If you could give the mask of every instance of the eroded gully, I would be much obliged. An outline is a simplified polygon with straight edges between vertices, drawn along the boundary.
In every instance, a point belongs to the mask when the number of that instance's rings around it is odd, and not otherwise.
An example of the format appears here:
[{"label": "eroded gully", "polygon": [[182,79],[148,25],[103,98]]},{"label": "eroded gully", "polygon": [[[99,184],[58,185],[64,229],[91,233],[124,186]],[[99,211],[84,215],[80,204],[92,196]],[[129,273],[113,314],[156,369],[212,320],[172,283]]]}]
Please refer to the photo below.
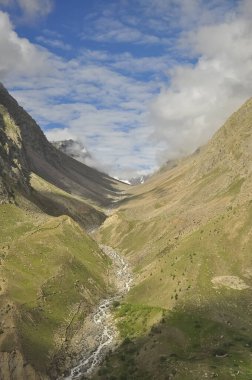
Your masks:
[{"label": "eroded gully", "polygon": [[83,355],[78,364],[73,368],[72,368],[69,376],[65,377],[65,380],[73,380],[80,379],[85,376],[86,379],[91,375],[101,362],[109,350],[113,347],[117,332],[111,313],[111,307],[114,302],[120,300],[130,289],[132,282],[132,275],[129,266],[119,253],[109,246],[101,245],[99,246],[105,254],[112,260],[113,271],[115,276],[115,281],[117,289],[116,295],[102,300],[93,314],[91,319],[93,326],[93,332],[95,329],[95,348],[90,352],[84,351]]}]

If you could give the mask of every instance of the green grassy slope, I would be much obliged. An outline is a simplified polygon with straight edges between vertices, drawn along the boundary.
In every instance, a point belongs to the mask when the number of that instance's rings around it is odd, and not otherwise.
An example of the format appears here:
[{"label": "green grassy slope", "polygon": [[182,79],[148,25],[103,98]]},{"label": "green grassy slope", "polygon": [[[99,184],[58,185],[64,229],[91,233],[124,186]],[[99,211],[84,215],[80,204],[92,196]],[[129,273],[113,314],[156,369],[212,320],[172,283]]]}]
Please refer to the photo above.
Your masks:
[{"label": "green grassy slope", "polygon": [[2,284],[0,302],[3,309],[9,304],[9,312],[15,321],[15,328],[2,328],[0,339],[0,350],[5,351],[12,350],[18,344],[26,359],[37,369],[43,372],[48,366],[53,355],[78,327],[81,322],[100,298],[106,294],[109,290],[106,277],[106,269],[109,265],[108,259],[104,256],[95,242],[89,238],[81,228],[67,216],[54,218],[22,208],[9,204],[0,206],[0,220],[1,232],[0,236],[1,258],[1,280]]},{"label": "green grassy slope", "polygon": [[[198,379],[218,377],[222,379],[250,379],[252,375],[251,356],[251,333],[252,321],[250,309],[252,302],[252,260],[251,256],[252,242],[252,202],[251,198],[252,182],[251,172],[252,146],[252,104],[251,99],[236,113],[227,122],[217,133],[208,145],[202,148],[199,153],[181,161],[178,166],[170,170],[163,170],[142,186],[132,189],[130,198],[122,203],[118,212],[105,221],[97,237],[104,243],[119,248],[131,262],[135,275],[135,285],[125,300],[128,311],[123,321],[120,316],[120,310],[124,305],[118,307],[115,312],[119,329],[126,342],[109,358],[97,378],[138,379]],[[159,307],[163,311],[158,315],[160,322],[150,329],[152,315]],[[132,320],[138,331],[133,334],[127,326]],[[140,320],[144,320],[145,328],[137,328]],[[137,307],[143,311],[136,314]],[[152,310],[146,314],[146,310]]]},{"label": "green grassy slope", "polygon": [[37,124],[17,103],[0,83],[0,378],[7,379],[17,374],[17,378],[44,379],[49,372],[51,378],[57,378],[59,371],[65,370],[63,356],[68,358],[75,353],[72,345],[73,337],[80,331],[87,316],[102,298],[112,290],[108,282],[108,271],[110,263],[93,240],[88,236],[87,231],[99,226],[106,218],[104,205],[109,205],[127,187],[108,176],[84,165],[61,153],[48,142]]}]

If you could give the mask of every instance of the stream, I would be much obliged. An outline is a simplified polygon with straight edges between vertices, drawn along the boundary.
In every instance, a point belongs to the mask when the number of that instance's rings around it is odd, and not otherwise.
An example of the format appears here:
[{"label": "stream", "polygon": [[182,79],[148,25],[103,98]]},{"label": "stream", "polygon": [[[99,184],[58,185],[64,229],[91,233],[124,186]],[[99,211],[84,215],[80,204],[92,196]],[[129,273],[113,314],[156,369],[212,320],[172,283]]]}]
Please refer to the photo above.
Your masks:
[{"label": "stream", "polygon": [[95,349],[87,354],[86,352],[75,367],[71,369],[70,375],[64,378],[67,380],[75,380],[84,377],[88,378],[101,362],[107,353],[113,346],[117,333],[111,313],[111,307],[114,301],[119,301],[130,289],[132,282],[132,275],[129,266],[125,261],[113,248],[104,245],[100,245],[101,250],[112,260],[113,264],[112,264],[115,277],[115,281],[117,289],[116,295],[102,300],[95,311],[92,316],[92,323],[96,334],[95,339],[96,345]]}]

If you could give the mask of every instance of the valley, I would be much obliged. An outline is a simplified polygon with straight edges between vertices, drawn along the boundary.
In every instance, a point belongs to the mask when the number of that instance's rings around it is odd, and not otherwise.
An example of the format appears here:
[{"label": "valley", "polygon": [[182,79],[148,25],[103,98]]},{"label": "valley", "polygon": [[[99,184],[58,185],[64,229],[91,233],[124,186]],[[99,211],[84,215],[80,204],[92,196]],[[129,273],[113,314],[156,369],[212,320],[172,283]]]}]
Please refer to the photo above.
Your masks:
[{"label": "valley", "polygon": [[232,115],[207,144],[190,156],[164,166],[143,184],[129,186],[74,160],[58,150],[48,142],[36,123],[2,87],[0,93],[0,131],[1,135],[0,156],[0,228],[0,378],[4,380],[49,379],[156,380],[198,380],[215,378],[249,380],[252,376],[252,321],[251,317],[252,299],[252,233],[252,99],[248,100],[239,110]]},{"label": "valley", "polygon": [[[83,342],[86,347],[81,353],[82,358],[78,364],[71,371],[70,376],[67,376],[66,379],[76,379],[81,378],[82,375],[91,375],[94,370],[96,370],[99,365],[110,350],[114,348],[118,333],[111,314],[111,310],[112,306],[117,304],[121,299],[130,289],[132,281],[132,276],[128,265],[118,253],[110,247],[101,245],[100,248],[112,261],[112,272],[110,276],[115,278],[115,282],[117,290],[116,294],[110,297],[105,299],[99,304],[97,309],[91,317],[91,326],[89,326],[89,335],[85,337]],[[86,343],[90,341],[90,336],[94,336],[94,346],[91,353],[90,351],[90,344]]]}]

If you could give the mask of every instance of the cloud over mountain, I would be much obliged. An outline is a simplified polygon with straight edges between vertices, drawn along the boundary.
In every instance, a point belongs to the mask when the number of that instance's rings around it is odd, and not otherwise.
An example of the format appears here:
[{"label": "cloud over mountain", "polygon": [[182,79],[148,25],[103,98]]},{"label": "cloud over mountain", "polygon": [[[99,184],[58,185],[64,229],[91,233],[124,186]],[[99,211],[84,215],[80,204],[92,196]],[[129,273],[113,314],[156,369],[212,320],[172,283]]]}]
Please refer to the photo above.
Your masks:
[{"label": "cloud over mountain", "polygon": [[[142,175],[156,168],[165,161],[190,153],[209,138],[231,112],[251,96],[250,85],[251,81],[252,53],[251,42],[252,32],[250,23],[252,8],[250,1],[231,2],[226,0],[208,2],[201,0],[162,1],[158,0],[118,2],[109,1],[104,8],[104,2],[97,0],[85,14],[80,12],[82,18],[73,24],[77,17],[64,19],[68,32],[61,28],[52,30],[48,24],[44,29],[38,28],[37,35],[24,39],[6,12],[0,12],[0,24],[2,32],[0,36],[0,77],[18,100],[38,121],[48,136],[57,135],[57,139],[73,138],[81,140],[94,155],[96,160],[105,164],[113,175],[136,172]],[[46,2],[43,11],[41,1],[19,1],[25,14],[45,15],[52,11],[52,2]],[[0,1],[5,10],[14,9],[16,2]],[[74,12],[76,8],[70,7],[68,12]],[[55,7],[55,21],[58,13]]]},{"label": "cloud over mountain", "polygon": [[251,87],[252,71],[252,48],[249,42],[252,37],[252,30],[250,21],[251,11],[248,7],[249,2],[242,2],[239,8],[225,15],[224,19],[219,22],[201,25],[195,30],[181,37],[180,44],[181,48],[186,50],[193,57],[197,57],[197,61],[190,65],[177,65],[170,70],[171,81],[169,86],[164,88],[152,104],[151,113],[152,122],[155,127],[154,137],[159,141],[165,142],[166,147],[163,159],[172,158],[189,153],[208,140],[224,121],[230,113],[252,95]]}]

